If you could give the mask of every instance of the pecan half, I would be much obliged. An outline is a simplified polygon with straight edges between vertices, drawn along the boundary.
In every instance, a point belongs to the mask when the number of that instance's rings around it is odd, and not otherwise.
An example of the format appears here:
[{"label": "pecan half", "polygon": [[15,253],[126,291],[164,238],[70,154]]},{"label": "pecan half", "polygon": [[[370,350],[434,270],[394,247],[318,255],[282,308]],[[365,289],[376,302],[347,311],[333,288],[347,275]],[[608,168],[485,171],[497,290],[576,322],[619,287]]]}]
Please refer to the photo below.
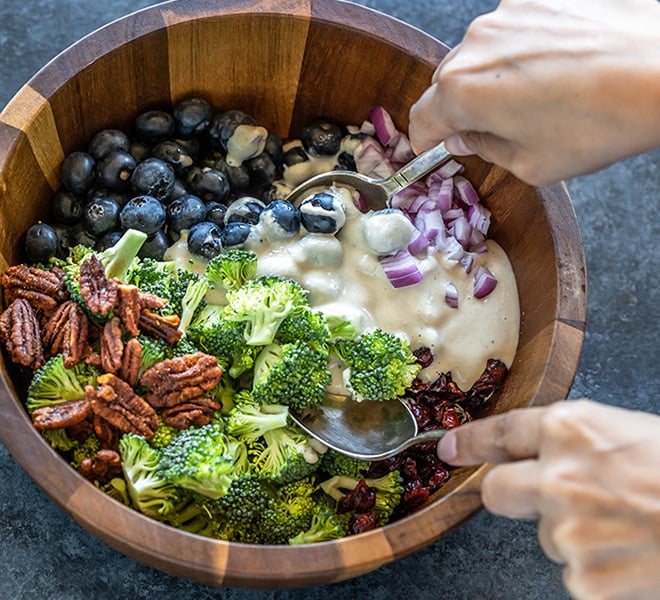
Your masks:
[{"label": "pecan half", "polygon": [[169,407],[184,402],[191,401],[195,398],[204,396],[206,392],[218,385],[222,374],[222,368],[218,365],[216,357],[200,352],[164,360],[145,371],[140,379],[140,383],[151,391],[146,395],[146,399],[152,406],[161,407]]},{"label": "pecan half", "polygon": [[106,420],[114,427],[123,433],[130,432],[143,436],[147,439],[151,439],[159,424],[157,413],[143,398],[136,394],[132,387],[114,374],[106,373],[97,378],[98,388],[92,393],[91,402],[92,411]]},{"label": "pecan half", "polygon": [[127,331],[134,337],[139,336],[139,330],[138,326],[140,313],[142,308],[140,302],[139,291],[136,286],[119,283],[117,287],[118,297],[117,313],[121,319],[122,324]]},{"label": "pecan half", "polygon": [[42,430],[52,429],[56,429],[73,426],[79,424],[90,416],[92,411],[90,401],[85,397],[78,400],[72,400],[42,407],[35,409],[32,413],[32,418],[35,428]]},{"label": "pecan half", "polygon": [[0,340],[5,346],[13,362],[36,370],[44,364],[44,353],[40,333],[39,323],[34,310],[27,300],[22,298],[16,298],[0,316]]},{"label": "pecan half", "polygon": [[67,295],[64,285],[61,270],[51,271],[20,264],[8,268],[3,274],[0,280],[5,295],[5,299],[9,303],[18,298],[25,298],[34,309],[48,314],[53,311],[58,304],[65,299]]},{"label": "pecan half", "polygon": [[172,315],[162,316],[148,309],[143,309],[140,314],[139,323],[140,330],[151,336],[165,340],[168,344],[173,345],[180,339],[182,332],[178,329],[180,322],[180,318],[176,315]]},{"label": "pecan half", "polygon": [[142,356],[142,347],[137,339],[138,338],[132,338],[125,344],[122,360],[121,368],[119,374],[121,378],[134,388],[137,385],[140,371]]},{"label": "pecan half", "polygon": [[80,292],[83,299],[92,313],[107,316],[116,305],[118,296],[117,283],[106,278],[104,266],[98,257],[92,255],[84,260],[80,267]]},{"label": "pecan half", "polygon": [[165,423],[178,429],[186,429],[193,425],[199,427],[208,424],[211,420],[215,412],[221,408],[220,404],[209,398],[201,397],[192,402],[186,403],[186,402],[164,409],[161,414],[162,418]]},{"label": "pecan half", "polygon": [[104,483],[117,476],[121,475],[122,471],[121,462],[121,456],[117,451],[108,449],[103,449],[99,451],[94,459],[88,458],[83,460],[78,470],[80,474],[90,481]]},{"label": "pecan half", "polygon": [[151,293],[142,291],[139,291],[139,300],[141,309],[146,309],[150,310],[157,309],[161,308],[167,304],[167,300],[161,297]]},{"label": "pecan half", "polygon": [[122,326],[120,317],[117,316],[110,319],[104,326],[100,342],[100,350],[101,366],[104,371],[108,373],[116,373],[121,369],[124,350],[124,344],[122,338]]},{"label": "pecan half", "polygon": [[75,301],[69,300],[59,305],[57,309],[44,326],[42,340],[44,345],[49,351],[51,356],[61,353],[64,357],[64,365],[69,368],[80,362],[87,355],[88,345],[89,319],[84,310]]},{"label": "pecan half", "polygon": [[[101,444],[101,448],[108,449],[117,449],[119,444],[119,436],[116,429],[106,420],[97,414],[94,414],[92,419],[93,429]],[[90,400],[94,397],[96,390],[90,386],[86,395]]]}]

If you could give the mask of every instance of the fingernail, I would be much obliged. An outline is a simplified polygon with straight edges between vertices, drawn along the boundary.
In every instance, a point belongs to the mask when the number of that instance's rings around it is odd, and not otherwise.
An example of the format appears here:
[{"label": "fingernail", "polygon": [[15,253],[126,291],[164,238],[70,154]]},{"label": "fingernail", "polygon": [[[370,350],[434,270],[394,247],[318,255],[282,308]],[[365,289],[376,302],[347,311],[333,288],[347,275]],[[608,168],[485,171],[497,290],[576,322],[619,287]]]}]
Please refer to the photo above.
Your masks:
[{"label": "fingernail", "polygon": [[460,134],[454,134],[446,138],[445,142],[445,146],[448,151],[452,154],[459,156],[469,155],[474,154],[474,151],[469,148],[466,144],[463,138]]},{"label": "fingernail", "polygon": [[456,460],[458,454],[456,440],[456,436],[454,435],[448,434],[438,442],[437,451],[438,457],[444,462],[451,463]]}]

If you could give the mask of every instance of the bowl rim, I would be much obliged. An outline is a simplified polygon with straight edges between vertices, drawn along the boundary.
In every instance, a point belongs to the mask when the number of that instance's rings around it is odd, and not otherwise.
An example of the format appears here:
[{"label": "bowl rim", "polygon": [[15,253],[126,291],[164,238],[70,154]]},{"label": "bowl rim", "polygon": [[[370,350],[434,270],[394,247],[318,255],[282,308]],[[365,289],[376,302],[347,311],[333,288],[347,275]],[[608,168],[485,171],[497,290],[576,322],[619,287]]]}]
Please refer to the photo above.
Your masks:
[{"label": "bowl rim", "polygon": [[[0,388],[0,403],[4,417],[0,422],[0,438],[18,463],[30,474],[41,489],[91,534],[128,556],[168,573],[209,584],[252,588],[299,587],[339,581],[369,572],[435,541],[481,509],[479,486],[489,467],[469,468],[467,479],[461,486],[411,515],[374,531],[330,542],[298,546],[277,546],[277,551],[289,565],[297,565],[295,575],[285,580],[279,561],[272,561],[273,546],[255,546],[204,538],[162,524],[116,502],[72,470],[33,428],[2,362]],[[36,78],[52,78],[51,89],[57,91],[74,69],[83,68],[78,59],[83,55],[91,62],[109,51],[107,37],[120,23],[123,44],[169,26],[161,17],[163,11],[179,12],[182,19],[195,15],[200,18],[221,16],[236,10],[243,14],[270,14],[321,18],[342,27],[354,28],[357,33],[376,35],[384,23],[406,41],[406,47],[389,42],[433,67],[449,49],[443,43],[411,25],[373,9],[342,0],[293,0],[289,4],[271,0],[254,4],[232,0],[220,7],[208,0],[170,0],[126,15],[90,33],[61,52],[39,70],[14,97],[0,115],[0,126],[4,125],[3,116],[21,101],[25,90]],[[577,371],[586,320],[586,264],[577,219],[566,186],[559,184],[536,189],[548,213],[554,245],[559,261],[571,268],[558,268],[557,315],[552,326],[551,355],[544,372],[552,370],[556,377],[550,383],[545,376],[535,391],[532,404],[547,404],[568,393]],[[54,476],[66,475],[56,488],[47,488],[36,476],[34,461],[51,461],[58,458],[50,469]],[[194,555],[181,556],[182,540],[188,539],[199,552]],[[143,528],[130,525],[146,521],[155,533],[147,539],[142,534]],[[16,437],[12,432],[28,426],[34,435]],[[356,21],[345,21],[347,12],[361,17]],[[60,71],[58,64],[73,58],[66,69]],[[424,541],[409,533],[425,531]],[[563,289],[575,290],[573,294],[566,296],[559,293]],[[454,515],[450,524],[443,517],[449,511]],[[6,166],[0,152],[0,172]],[[372,31],[364,29],[366,23],[371,23]]]}]

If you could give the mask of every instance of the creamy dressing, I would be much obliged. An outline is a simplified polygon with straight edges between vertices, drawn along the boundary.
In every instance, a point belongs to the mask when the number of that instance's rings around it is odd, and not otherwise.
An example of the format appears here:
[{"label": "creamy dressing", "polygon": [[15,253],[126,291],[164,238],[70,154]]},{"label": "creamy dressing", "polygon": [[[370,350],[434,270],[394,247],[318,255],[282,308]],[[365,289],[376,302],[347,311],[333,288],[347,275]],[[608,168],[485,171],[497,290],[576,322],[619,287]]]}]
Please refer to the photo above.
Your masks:
[{"label": "creamy dressing", "polygon": [[[258,255],[258,274],[277,274],[294,279],[309,291],[310,304],[328,315],[339,316],[351,321],[358,330],[367,330],[378,327],[409,339],[412,349],[428,346],[434,355],[434,362],[419,374],[424,380],[431,380],[444,372],[451,372],[453,378],[461,388],[467,390],[481,375],[489,358],[497,358],[510,368],[517,348],[520,320],[517,286],[509,260],[502,248],[492,240],[487,240],[487,253],[476,254],[472,274],[479,265],[485,265],[497,279],[497,286],[486,298],[478,299],[473,296],[473,277],[458,263],[433,250],[423,252],[414,258],[424,277],[420,283],[395,289],[385,275],[376,256],[365,241],[364,232],[370,213],[363,214],[356,209],[350,190],[335,187],[332,192],[341,196],[346,209],[346,220],[342,229],[336,234],[306,234],[289,241],[270,241],[262,236],[249,246]],[[202,272],[206,265],[188,252],[185,236],[166,252],[165,259],[176,260],[180,266]],[[445,286],[452,282],[458,291],[459,308],[450,308],[445,301]],[[223,303],[222,292],[213,292],[210,302]]]},{"label": "creamy dressing", "polygon": [[226,161],[228,165],[237,167],[241,165],[244,161],[256,157],[264,151],[268,132],[264,127],[248,125],[243,124],[237,126],[234,132],[227,141],[227,148]]}]

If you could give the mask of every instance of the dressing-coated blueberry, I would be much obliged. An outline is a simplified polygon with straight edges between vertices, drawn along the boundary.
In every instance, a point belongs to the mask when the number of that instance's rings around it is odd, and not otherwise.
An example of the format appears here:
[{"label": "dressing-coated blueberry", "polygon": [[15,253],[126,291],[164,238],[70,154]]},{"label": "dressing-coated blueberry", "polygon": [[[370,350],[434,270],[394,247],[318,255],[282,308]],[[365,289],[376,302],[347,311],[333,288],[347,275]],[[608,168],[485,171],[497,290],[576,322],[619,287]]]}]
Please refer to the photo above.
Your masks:
[{"label": "dressing-coated blueberry", "polygon": [[259,199],[249,196],[245,196],[235,200],[228,206],[225,217],[225,224],[236,222],[241,222],[253,224],[257,224],[261,213],[265,207],[264,203]]},{"label": "dressing-coated blueberry", "polygon": [[213,223],[206,221],[202,221],[191,228],[188,233],[187,242],[189,251],[193,254],[210,260],[216,256],[221,252],[223,247],[222,240],[222,233],[219,227]]},{"label": "dressing-coated blueberry", "polygon": [[306,199],[300,204],[301,220],[303,225],[307,231],[314,233],[335,233],[341,229],[345,222],[345,213],[343,205],[337,197],[330,193],[322,192],[313,195]]},{"label": "dressing-coated blueberry", "polygon": [[97,161],[111,152],[120,151],[128,152],[130,149],[130,140],[126,133],[117,129],[105,129],[100,131],[93,137],[88,146],[88,153]]},{"label": "dressing-coated blueberry", "polygon": [[129,153],[125,151],[113,151],[102,157],[96,165],[96,173],[97,185],[104,188],[115,191],[125,191],[131,189],[131,177],[137,165],[135,158]]},{"label": "dressing-coated blueberry", "polygon": [[346,152],[341,152],[337,159],[337,168],[341,170],[357,171],[356,164],[354,158],[350,153]]},{"label": "dressing-coated blueberry", "polygon": [[29,263],[45,262],[56,255],[59,245],[59,240],[56,232],[52,226],[41,222],[30,227],[26,232],[24,246]]},{"label": "dressing-coated blueberry", "polygon": [[171,138],[175,135],[176,127],[174,119],[170,113],[159,110],[152,110],[141,113],[137,116],[134,123],[135,134],[143,141],[150,143],[156,143],[166,139]]},{"label": "dressing-coated blueberry", "polygon": [[247,160],[247,165],[250,175],[250,182],[256,187],[264,187],[272,184],[277,175],[277,168],[270,155],[270,154],[264,152],[251,159]]},{"label": "dressing-coated blueberry", "polygon": [[280,168],[283,164],[283,158],[284,156],[282,139],[275,132],[269,132],[266,141],[266,143],[263,151],[268,153],[276,167]]},{"label": "dressing-coated blueberry", "polygon": [[283,156],[283,164],[287,166],[291,166],[305,162],[307,162],[310,160],[308,155],[305,150],[302,146],[294,146],[286,151]]},{"label": "dressing-coated blueberry", "polygon": [[62,185],[68,190],[75,194],[84,194],[91,186],[95,177],[95,161],[93,157],[86,152],[76,151],[67,155],[63,161],[60,168],[60,177]]},{"label": "dressing-coated blueberry", "polygon": [[146,195],[151,196],[162,202],[169,202],[174,186],[176,177],[173,169],[168,163],[156,158],[148,158],[137,165],[131,178],[132,189],[136,195]]},{"label": "dressing-coated blueberry", "polygon": [[337,125],[325,120],[317,119],[303,128],[301,136],[301,140],[306,151],[310,154],[315,156],[332,155],[339,153],[342,136],[342,129]]},{"label": "dressing-coated blueberry", "polygon": [[96,237],[118,228],[121,207],[114,199],[107,197],[99,197],[87,203],[84,208],[83,213],[83,222],[87,230]]},{"label": "dressing-coated blueberry", "polygon": [[272,241],[279,241],[293,238],[299,233],[301,222],[301,217],[300,210],[291,203],[285,200],[275,200],[267,205],[260,215],[260,225],[266,237]]},{"label": "dressing-coated blueberry", "polygon": [[191,194],[184,194],[171,202],[166,208],[167,218],[166,222],[169,230],[179,233],[185,229],[189,229],[194,225],[205,220],[207,212],[206,204],[199,198]]},{"label": "dressing-coated blueberry", "polygon": [[212,116],[212,110],[208,102],[202,98],[196,97],[187,98],[179,102],[174,106],[172,114],[175,122],[178,135],[184,138],[189,138],[203,133],[210,123]]},{"label": "dressing-coated blueberry", "polygon": [[257,125],[256,120],[251,116],[239,110],[231,110],[214,115],[206,132],[208,140],[212,147],[227,152],[227,142],[239,125]]},{"label": "dressing-coated blueberry", "polygon": [[222,236],[222,245],[226,248],[243,246],[248,240],[254,232],[255,226],[249,223],[234,221],[235,222],[228,223],[221,232]]},{"label": "dressing-coated blueberry", "polygon": [[84,203],[82,198],[64,189],[60,189],[54,195],[51,202],[51,214],[54,221],[66,224],[75,224],[82,218]]},{"label": "dressing-coated blueberry", "polygon": [[130,229],[136,229],[150,235],[154,233],[163,227],[166,221],[166,211],[164,206],[156,198],[146,195],[142,195],[131,199],[122,209],[120,213],[120,225],[123,230]]},{"label": "dressing-coated blueberry", "polygon": [[181,175],[187,169],[193,165],[193,157],[189,155],[187,151],[182,145],[175,141],[171,140],[167,140],[157,144],[152,150],[152,157],[159,159],[169,164],[173,169],[176,175]]}]

